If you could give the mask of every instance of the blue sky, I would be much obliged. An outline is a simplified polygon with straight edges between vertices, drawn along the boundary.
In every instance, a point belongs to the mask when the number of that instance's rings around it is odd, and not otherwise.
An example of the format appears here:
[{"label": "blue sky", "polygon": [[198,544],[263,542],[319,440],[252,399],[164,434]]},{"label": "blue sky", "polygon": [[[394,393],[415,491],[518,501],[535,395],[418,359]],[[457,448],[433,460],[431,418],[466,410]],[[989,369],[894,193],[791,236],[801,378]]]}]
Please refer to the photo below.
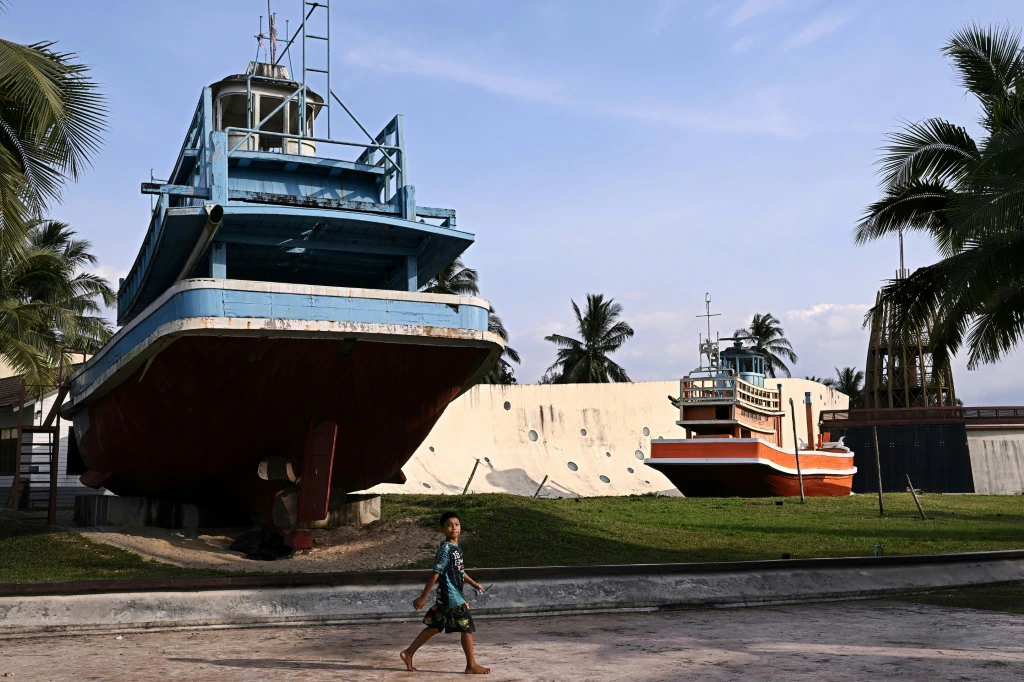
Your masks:
[{"label": "blue sky", "polygon": [[[855,248],[850,234],[864,206],[877,196],[874,161],[886,134],[902,121],[941,115],[977,133],[975,103],[964,96],[940,50],[950,33],[967,22],[1024,24],[1024,3],[1010,2],[763,0],[598,2],[433,0],[375,3],[334,0],[333,69],[335,89],[374,132],[396,113],[405,113],[412,177],[420,204],[457,208],[460,228],[478,236],[464,259],[480,271],[482,290],[503,317],[524,362],[516,372],[522,382],[535,381],[555,356],[545,334],[572,332],[570,301],[598,291],[621,301],[637,335],[616,357],[636,380],[675,379],[694,367],[704,292],[711,292],[723,336],[746,322],[755,311],[779,316],[800,357],[793,375],[831,375],[833,366],[864,366],[867,336],[859,324],[879,285],[899,265],[894,241]],[[96,165],[53,212],[93,241],[105,275],[115,280],[129,268],[147,226],[150,198],[139,194],[139,182],[169,172],[203,86],[244,69],[255,53],[254,35],[267,4],[258,0],[56,2],[13,0],[0,22],[3,37],[24,42],[52,39],[93,66],[109,97],[111,130]],[[968,373],[960,362],[955,376],[959,394],[968,405],[1024,403],[1019,355],[999,365]],[[911,239],[906,264],[914,268],[934,258],[928,242]],[[274,2],[280,23],[298,24],[299,0]]]}]

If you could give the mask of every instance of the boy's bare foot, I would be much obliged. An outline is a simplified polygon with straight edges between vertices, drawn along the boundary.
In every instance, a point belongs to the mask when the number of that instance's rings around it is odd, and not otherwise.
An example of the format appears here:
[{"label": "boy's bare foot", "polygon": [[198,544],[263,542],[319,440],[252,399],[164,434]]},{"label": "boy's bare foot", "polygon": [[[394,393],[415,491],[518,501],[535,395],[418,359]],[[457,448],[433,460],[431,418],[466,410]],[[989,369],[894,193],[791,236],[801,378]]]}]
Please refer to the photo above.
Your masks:
[{"label": "boy's bare foot", "polygon": [[416,668],[413,667],[412,662],[412,656],[406,651],[404,650],[400,652],[400,656],[402,660],[405,664],[408,671],[416,672]]},{"label": "boy's bare foot", "polygon": [[488,674],[491,670],[478,664],[474,664],[466,667],[465,674]]}]

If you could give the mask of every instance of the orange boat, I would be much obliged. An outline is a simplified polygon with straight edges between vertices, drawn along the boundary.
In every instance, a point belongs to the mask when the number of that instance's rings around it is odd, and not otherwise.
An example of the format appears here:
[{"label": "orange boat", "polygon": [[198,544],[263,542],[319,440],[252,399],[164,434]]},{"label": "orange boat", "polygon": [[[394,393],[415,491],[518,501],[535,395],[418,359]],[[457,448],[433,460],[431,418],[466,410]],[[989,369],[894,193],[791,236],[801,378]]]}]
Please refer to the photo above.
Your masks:
[{"label": "orange boat", "polygon": [[[651,457],[644,463],[664,474],[687,497],[725,497],[796,496],[800,494],[801,480],[805,496],[844,496],[850,494],[856,468],[853,463],[854,453],[839,442],[825,442],[819,437],[817,447],[800,441],[799,451],[783,449],[783,419],[787,413],[782,410],[780,391],[765,388],[765,356],[743,345],[742,339],[732,338],[711,340],[709,327],[708,338],[700,343],[702,365],[680,381],[680,398],[671,400],[680,410],[678,425],[684,428],[685,439],[655,439],[651,444]],[[720,341],[734,341],[731,347],[720,350]]]}]

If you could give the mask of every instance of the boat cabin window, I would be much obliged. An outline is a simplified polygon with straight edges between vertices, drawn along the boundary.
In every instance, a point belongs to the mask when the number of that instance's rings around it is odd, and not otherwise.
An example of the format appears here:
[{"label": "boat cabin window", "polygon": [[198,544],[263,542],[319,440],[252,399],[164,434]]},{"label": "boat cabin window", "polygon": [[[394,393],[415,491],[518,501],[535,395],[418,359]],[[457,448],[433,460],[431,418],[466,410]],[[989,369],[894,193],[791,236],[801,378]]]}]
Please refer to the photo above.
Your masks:
[{"label": "boat cabin window", "polygon": [[243,95],[224,95],[219,99],[220,121],[219,130],[223,130],[229,127],[248,128],[247,117],[246,97]]},{"label": "boat cabin window", "polygon": [[[261,95],[259,99],[259,117],[261,121],[283,104],[284,98]],[[285,116],[284,106],[274,114],[260,127],[261,131],[281,133],[285,132],[284,122]],[[276,135],[260,135],[259,146],[260,151],[281,151],[284,145],[284,138]]]},{"label": "boat cabin window", "polygon": [[[289,102],[289,133],[295,134],[299,134],[299,104],[295,101]],[[314,124],[315,110],[313,106],[307,105],[306,123],[304,136],[314,137]]]}]

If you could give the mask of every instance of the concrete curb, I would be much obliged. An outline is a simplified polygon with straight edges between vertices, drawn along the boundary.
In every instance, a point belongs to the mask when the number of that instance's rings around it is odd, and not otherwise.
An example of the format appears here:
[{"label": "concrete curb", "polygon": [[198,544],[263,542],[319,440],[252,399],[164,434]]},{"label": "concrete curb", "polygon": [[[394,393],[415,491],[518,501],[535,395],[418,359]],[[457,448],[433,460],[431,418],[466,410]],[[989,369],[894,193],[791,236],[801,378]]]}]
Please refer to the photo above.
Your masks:
[{"label": "concrete curb", "polygon": [[[740,562],[713,565],[724,570],[709,570],[709,564],[582,567],[552,567],[532,569],[478,569],[471,574],[489,588],[484,597],[469,599],[477,618],[756,605],[878,597],[922,590],[1024,579],[1024,552],[995,552],[877,559]],[[194,628],[219,628],[375,622],[415,622],[422,616],[409,609],[427,574],[423,571],[385,571],[360,574],[336,574],[332,585],[321,576],[248,576],[246,582],[263,580],[261,586],[170,588],[143,589],[135,583],[134,589],[70,594],[36,585],[36,594],[11,594],[12,588],[31,586],[8,585],[0,599],[0,638],[54,634],[76,634]],[[242,578],[178,580],[183,583]],[[293,584],[272,585],[290,578]],[[296,584],[313,578],[317,584]]]}]

